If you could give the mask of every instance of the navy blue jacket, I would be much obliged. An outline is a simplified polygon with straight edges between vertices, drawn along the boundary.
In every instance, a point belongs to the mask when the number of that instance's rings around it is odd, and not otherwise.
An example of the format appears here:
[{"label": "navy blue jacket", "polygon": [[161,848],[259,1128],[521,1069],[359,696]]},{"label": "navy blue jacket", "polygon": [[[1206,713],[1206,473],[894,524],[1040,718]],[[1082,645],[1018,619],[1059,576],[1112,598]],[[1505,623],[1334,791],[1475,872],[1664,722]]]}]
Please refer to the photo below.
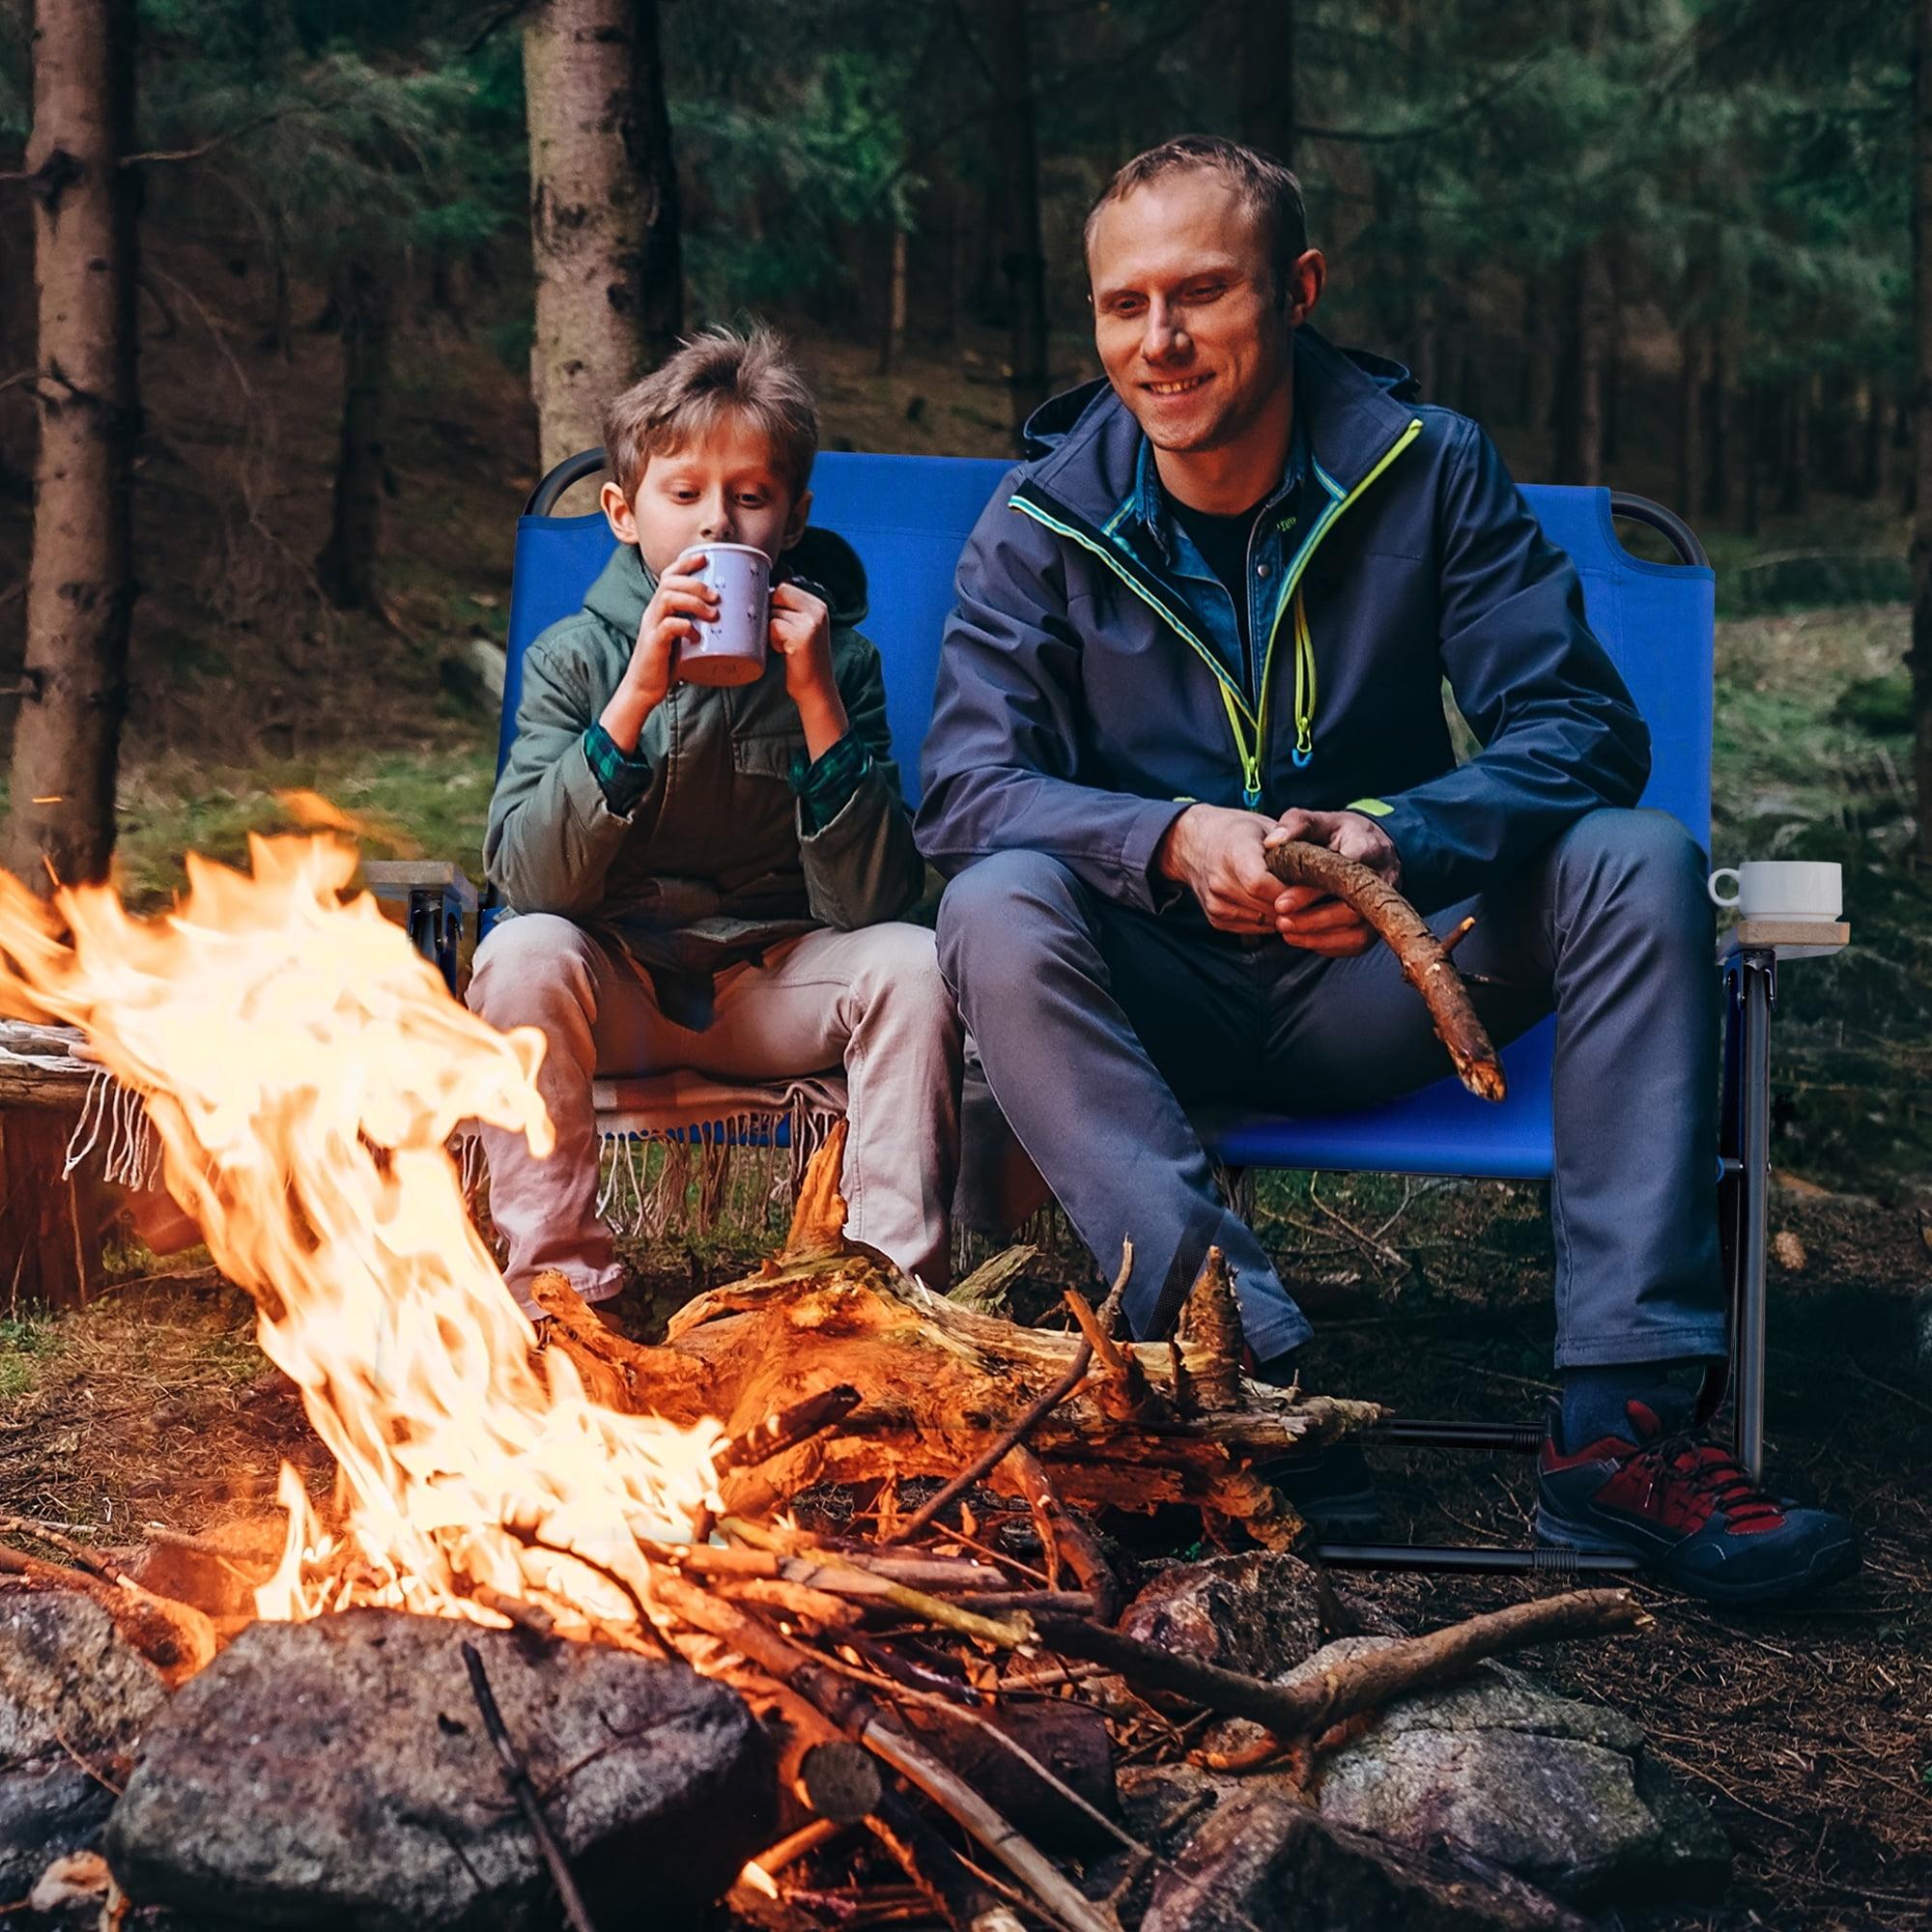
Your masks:
[{"label": "navy blue jacket", "polygon": [[[1596,807],[1634,805],[1649,774],[1649,736],[1619,676],[1585,623],[1579,582],[1567,557],[1545,539],[1490,440],[1469,418],[1417,402],[1406,370],[1342,352],[1306,327],[1294,334],[1295,405],[1309,436],[1321,502],[1283,573],[1257,716],[1205,639],[1185,602],[1122,541],[1122,521],[1134,514],[1141,430],[1104,382],[1046,404],[1029,425],[1028,457],[1004,479],[962,553],[924,753],[917,838],[927,859],[948,874],[1001,849],[1042,851],[1105,896],[1152,911],[1174,896],[1149,870],[1158,842],[1187,801],[1282,811],[1352,807],[1376,816],[1401,854],[1404,892],[1426,911],[1475,894]],[[1293,682],[1297,655],[1314,677],[1311,753],[1295,759]],[[1483,751],[1458,769],[1440,696],[1445,676]]]}]

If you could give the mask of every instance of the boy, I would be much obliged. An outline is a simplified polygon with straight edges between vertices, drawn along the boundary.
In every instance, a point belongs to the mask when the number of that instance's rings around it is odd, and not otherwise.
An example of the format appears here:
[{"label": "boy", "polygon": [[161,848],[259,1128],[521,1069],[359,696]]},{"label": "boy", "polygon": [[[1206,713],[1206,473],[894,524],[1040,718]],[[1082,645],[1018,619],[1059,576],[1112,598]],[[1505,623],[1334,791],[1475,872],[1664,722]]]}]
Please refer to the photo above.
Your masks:
[{"label": "boy", "polygon": [[[758,1084],[844,1065],[849,1099],[844,1182],[849,1233],[939,1288],[949,1278],[949,1215],[957,1158],[960,1028],[926,929],[897,921],[922,894],[923,876],[890,753],[880,656],[853,626],[864,615],[865,571],[844,540],[808,526],[818,420],[809,389],[776,335],[702,332],[610,408],[602,506],[619,546],[576,615],[549,628],[527,649],[514,745],[491,803],[484,865],[510,909],[478,951],[468,1005],[497,1028],[536,1025],[550,1043],[537,1082],[557,1133],[554,1154],[535,1160],[519,1134],[485,1129],[494,1221],[508,1244],[507,1282],[527,1312],[535,1274],[555,1267],[593,1304],[620,1292],[623,1271],[600,1218],[591,1076],[681,1067]],[[731,689],[680,682],[677,650],[718,602],[690,553],[713,542],[753,545],[774,561],[768,658],[759,681]]]}]

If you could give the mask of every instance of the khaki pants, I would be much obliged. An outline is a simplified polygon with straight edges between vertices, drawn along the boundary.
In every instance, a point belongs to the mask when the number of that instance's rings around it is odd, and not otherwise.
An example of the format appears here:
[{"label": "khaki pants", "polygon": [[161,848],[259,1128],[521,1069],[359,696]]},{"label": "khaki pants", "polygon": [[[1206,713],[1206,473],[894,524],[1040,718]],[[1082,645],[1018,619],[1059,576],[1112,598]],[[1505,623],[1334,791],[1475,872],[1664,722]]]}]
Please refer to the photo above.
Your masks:
[{"label": "khaki pants", "polygon": [[506,1280],[527,1309],[529,1281],[542,1269],[558,1268],[592,1302],[617,1293],[624,1275],[597,1211],[599,1142],[592,1102],[592,1075],[639,1075],[675,1067],[756,1083],[843,1067],[848,1089],[848,1135],[841,1189],[848,1206],[847,1231],[938,1289],[950,1280],[950,1215],[958,1159],[961,1033],[954,1004],[938,971],[931,932],[897,922],[848,932],[818,930],[771,950],[764,961],[728,966],[717,979],[713,1024],[696,1033],[665,1018],[647,980],[569,920],[527,913],[502,921],[480,946],[467,998],[469,1008],[498,1029],[534,1025],[550,1043],[536,1082],[557,1134],[554,1154],[537,1160],[519,1133],[484,1128],[493,1220],[508,1245]]}]

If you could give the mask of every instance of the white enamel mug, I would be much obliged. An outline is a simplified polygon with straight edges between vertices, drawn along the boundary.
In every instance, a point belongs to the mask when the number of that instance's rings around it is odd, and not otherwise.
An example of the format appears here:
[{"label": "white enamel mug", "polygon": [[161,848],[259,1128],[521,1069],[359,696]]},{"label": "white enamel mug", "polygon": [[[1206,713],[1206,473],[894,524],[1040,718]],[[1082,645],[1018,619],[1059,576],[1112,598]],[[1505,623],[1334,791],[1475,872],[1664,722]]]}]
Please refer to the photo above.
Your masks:
[{"label": "white enamel mug", "polygon": [[717,543],[697,547],[692,554],[699,560],[692,574],[710,583],[719,593],[719,609],[715,620],[696,620],[697,638],[680,641],[676,662],[677,676],[694,684],[736,686],[754,682],[764,673],[768,645],[771,561],[762,550],[747,545]]},{"label": "white enamel mug", "polygon": [[[1737,867],[1720,868],[1711,873],[1707,888],[1711,898],[1719,908],[1734,909],[1746,920],[1779,920],[1831,923],[1839,920],[1842,908],[1842,868],[1836,862],[1747,862]],[[1719,883],[1728,879],[1735,889],[1728,898],[1719,892]]]}]

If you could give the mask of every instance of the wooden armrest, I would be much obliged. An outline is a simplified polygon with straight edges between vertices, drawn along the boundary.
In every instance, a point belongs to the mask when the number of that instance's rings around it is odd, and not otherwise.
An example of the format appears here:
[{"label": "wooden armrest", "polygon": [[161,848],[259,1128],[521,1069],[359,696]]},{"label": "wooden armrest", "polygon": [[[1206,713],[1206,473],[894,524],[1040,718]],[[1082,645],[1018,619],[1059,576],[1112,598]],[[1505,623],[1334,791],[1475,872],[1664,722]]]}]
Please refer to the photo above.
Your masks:
[{"label": "wooden armrest", "polygon": [[378,900],[407,908],[411,893],[418,888],[456,894],[467,915],[473,916],[478,904],[478,893],[460,867],[447,860],[365,860],[360,867],[363,880]]}]

